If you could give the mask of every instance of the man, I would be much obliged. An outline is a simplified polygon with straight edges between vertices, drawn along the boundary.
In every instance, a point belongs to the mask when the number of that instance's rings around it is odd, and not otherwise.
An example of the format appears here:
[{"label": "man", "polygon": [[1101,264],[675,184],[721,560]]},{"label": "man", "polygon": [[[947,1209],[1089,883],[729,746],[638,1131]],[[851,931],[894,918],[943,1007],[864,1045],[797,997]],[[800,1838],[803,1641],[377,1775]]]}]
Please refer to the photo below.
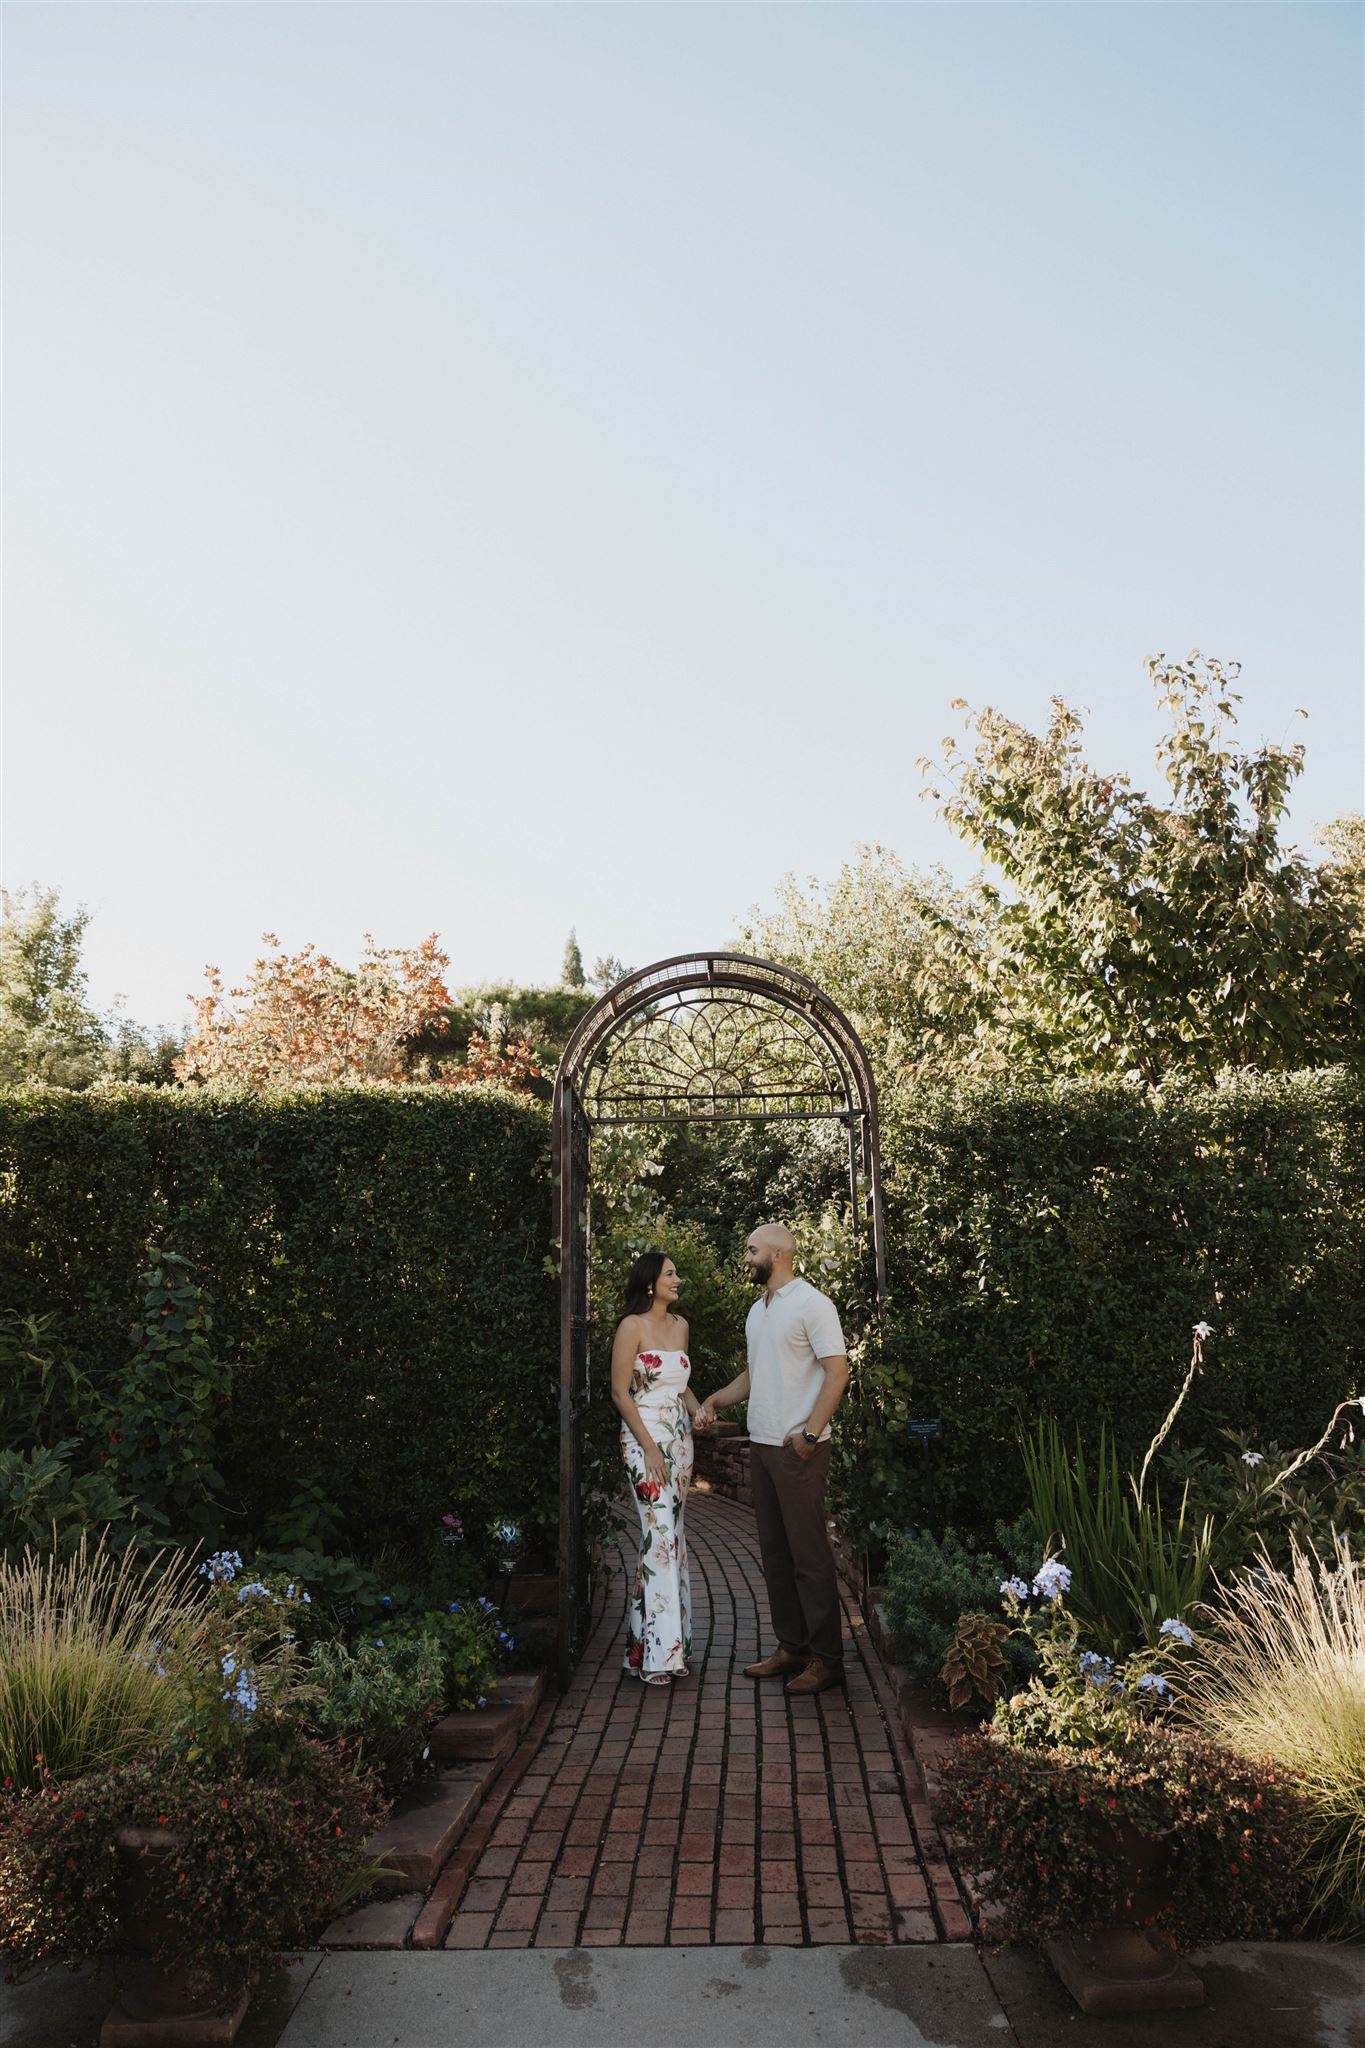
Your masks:
[{"label": "man", "polygon": [[765,1289],[746,1319],[748,1369],[701,1405],[706,1428],[714,1421],[715,1411],[748,1398],[752,1495],[777,1649],[761,1661],[745,1668],[747,1678],[786,1677],[789,1694],[814,1694],[843,1681],[841,1619],[835,1563],[826,1528],[825,1495],[830,1456],[830,1421],[850,1381],[845,1344],[834,1303],[794,1272],[795,1238],[781,1225],[756,1228],[746,1243],[745,1258],[750,1278]]}]

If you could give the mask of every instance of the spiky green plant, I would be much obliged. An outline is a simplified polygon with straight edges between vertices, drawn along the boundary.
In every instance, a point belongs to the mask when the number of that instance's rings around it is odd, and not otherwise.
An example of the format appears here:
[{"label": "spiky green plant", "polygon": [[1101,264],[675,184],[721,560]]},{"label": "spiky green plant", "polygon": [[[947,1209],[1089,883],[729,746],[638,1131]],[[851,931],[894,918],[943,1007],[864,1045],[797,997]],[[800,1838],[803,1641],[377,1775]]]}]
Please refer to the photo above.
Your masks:
[{"label": "spiky green plant", "polygon": [[1054,1419],[1047,1419],[1023,1442],[1023,1459],[1035,1524],[1046,1543],[1061,1542],[1072,1579],[1067,1603],[1086,1636],[1113,1655],[1122,1655],[1139,1643],[1157,1644],[1163,1620],[1184,1617],[1202,1595],[1210,1574],[1214,1533],[1211,1517],[1196,1524],[1188,1512],[1188,1484],[1181,1492],[1178,1508],[1169,1512],[1157,1487],[1142,1489],[1121,1471],[1116,1445],[1103,1426],[1093,1469],[1089,1464],[1078,1432],[1073,1452]]},{"label": "spiky green plant", "polygon": [[0,1563],[0,1776],[23,1788],[37,1785],[45,1772],[59,1783],[100,1766],[124,1763],[171,1732],[179,1710],[179,1695],[162,1671],[196,1653],[189,1639],[195,1602],[194,1563],[183,1552],[162,1553],[147,1561],[131,1551],[112,1552],[102,1537],[92,1549],[85,1535],[66,1559],[28,1547],[15,1563]]},{"label": "spiky green plant", "polygon": [[1249,1758],[1274,1757],[1300,1774],[1314,1816],[1307,1858],[1314,1904],[1332,1930],[1352,1940],[1365,1936],[1365,1564],[1353,1557],[1347,1536],[1335,1535],[1331,1557],[1293,1543],[1289,1569],[1275,1569],[1267,1554],[1251,1572],[1217,1588],[1217,1598],[1207,1606],[1193,1658],[1178,1674],[1182,1709],[1194,1727],[1214,1741]]}]

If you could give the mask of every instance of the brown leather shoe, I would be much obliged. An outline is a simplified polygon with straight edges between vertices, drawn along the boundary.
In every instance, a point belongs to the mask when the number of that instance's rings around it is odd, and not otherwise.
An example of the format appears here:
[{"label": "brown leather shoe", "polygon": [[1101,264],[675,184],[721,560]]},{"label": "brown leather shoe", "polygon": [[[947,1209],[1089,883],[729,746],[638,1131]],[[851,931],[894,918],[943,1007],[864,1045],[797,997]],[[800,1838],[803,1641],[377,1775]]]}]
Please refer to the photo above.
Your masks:
[{"label": "brown leather shoe", "polygon": [[818,1657],[813,1657],[802,1672],[788,1681],[786,1691],[793,1695],[811,1695],[844,1683],[844,1668],[842,1662],[831,1662]]},{"label": "brown leather shoe", "polygon": [[794,1653],[780,1647],[764,1659],[744,1667],[744,1677],[760,1679],[804,1671],[809,1659],[803,1654]]}]

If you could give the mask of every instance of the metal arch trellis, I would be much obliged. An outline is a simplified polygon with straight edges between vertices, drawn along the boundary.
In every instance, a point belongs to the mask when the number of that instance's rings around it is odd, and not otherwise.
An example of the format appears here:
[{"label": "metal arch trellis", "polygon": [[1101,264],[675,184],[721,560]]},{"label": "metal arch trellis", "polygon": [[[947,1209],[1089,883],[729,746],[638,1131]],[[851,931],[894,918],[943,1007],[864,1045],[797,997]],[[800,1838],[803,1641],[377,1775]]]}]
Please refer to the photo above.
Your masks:
[{"label": "metal arch trellis", "polygon": [[871,1238],[877,1296],[885,1290],[885,1259],[876,1086],[860,1037],[838,1006],[809,977],[769,961],[741,954],[710,952],[673,957],[622,979],[584,1016],[566,1048],[554,1086],[554,1136],[560,1292],[560,1682],[566,1685],[586,1631],[591,1596],[581,1500],[581,1437],[589,1390],[588,1272],[590,1241],[591,1131],[600,1125],[791,1119],[837,1121],[847,1132],[849,1186],[855,1232],[861,1219]]}]

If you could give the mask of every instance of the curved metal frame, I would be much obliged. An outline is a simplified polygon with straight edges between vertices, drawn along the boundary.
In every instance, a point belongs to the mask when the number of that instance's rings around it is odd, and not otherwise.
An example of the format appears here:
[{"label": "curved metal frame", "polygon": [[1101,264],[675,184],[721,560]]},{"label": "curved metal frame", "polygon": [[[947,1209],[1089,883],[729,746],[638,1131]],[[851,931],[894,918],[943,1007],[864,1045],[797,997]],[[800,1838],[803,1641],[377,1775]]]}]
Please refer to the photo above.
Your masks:
[{"label": "curved metal frame", "polygon": [[[877,1094],[870,1063],[856,1031],[841,1009],[808,977],[772,962],[738,953],[708,952],[676,956],[623,978],[582,1018],[560,1061],[554,1092],[554,1141],[560,1285],[560,1682],[566,1685],[585,1629],[590,1592],[582,1536],[579,1433],[589,1391],[588,1308],[591,1131],[596,1124],[828,1118],[846,1126],[855,1233],[861,1207],[871,1234],[877,1298],[885,1289],[885,1249],[881,1194]],[[776,1074],[758,1075],[743,1063],[744,1050],[770,1052],[774,1031],[787,1055]],[[624,1082],[611,1083],[611,1065],[625,1052]],[[724,1047],[737,1012],[742,1023]]]}]

